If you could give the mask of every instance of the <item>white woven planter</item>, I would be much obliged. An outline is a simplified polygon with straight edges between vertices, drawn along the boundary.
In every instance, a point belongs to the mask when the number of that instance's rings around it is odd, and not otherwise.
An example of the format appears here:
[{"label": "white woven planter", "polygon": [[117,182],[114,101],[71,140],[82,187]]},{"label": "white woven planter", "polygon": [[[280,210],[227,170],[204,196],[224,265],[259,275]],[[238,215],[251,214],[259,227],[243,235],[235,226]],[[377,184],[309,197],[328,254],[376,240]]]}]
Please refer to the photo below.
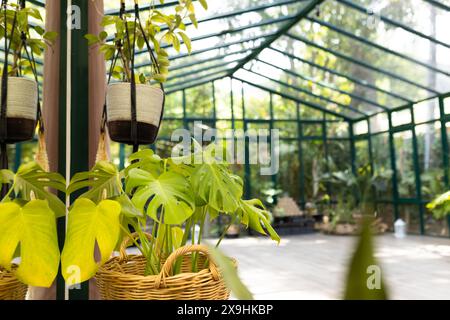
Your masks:
[{"label": "white woven planter", "polygon": [[[20,118],[32,120],[36,120],[37,113],[38,91],[38,87],[36,81],[29,79],[18,77],[9,77],[8,80],[7,113],[7,118]],[[1,78],[0,80],[0,97],[1,95]]]},{"label": "white woven planter", "polygon": [[[156,127],[159,127],[164,98],[164,94],[161,88],[149,85],[141,84],[136,84],[136,101],[137,121],[140,122],[150,124]],[[131,121],[131,83],[114,83],[109,85],[108,84],[106,101],[107,103],[107,107],[108,121]]]}]

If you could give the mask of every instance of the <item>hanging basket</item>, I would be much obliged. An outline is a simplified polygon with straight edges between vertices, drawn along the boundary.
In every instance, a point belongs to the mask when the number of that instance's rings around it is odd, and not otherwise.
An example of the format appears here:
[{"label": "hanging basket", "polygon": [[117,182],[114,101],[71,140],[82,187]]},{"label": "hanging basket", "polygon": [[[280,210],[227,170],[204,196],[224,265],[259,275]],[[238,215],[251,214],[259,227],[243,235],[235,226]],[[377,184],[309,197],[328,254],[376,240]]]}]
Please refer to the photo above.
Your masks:
[{"label": "hanging basket", "polygon": [[[137,140],[138,144],[151,144],[156,140],[158,133],[162,115],[164,103],[164,92],[160,87],[144,84],[136,84],[136,112]],[[107,90],[106,104],[107,110],[107,121],[109,133],[112,140],[120,143],[133,144],[134,142],[131,135],[133,122],[132,123],[131,87],[131,83],[109,83]]]},{"label": "hanging basket", "polygon": [[[34,137],[37,120],[38,110],[38,86],[35,80],[19,77],[8,77],[7,109],[6,111],[7,133],[5,142],[11,144],[30,140]],[[2,88],[0,78],[0,97]]]},{"label": "hanging basket", "polygon": [[[20,282],[14,275],[14,273],[1,268],[0,269],[0,300],[25,300],[28,289],[27,285]],[[16,267],[13,267],[14,271]]]},{"label": "hanging basket", "polygon": [[[230,293],[216,265],[210,258],[208,248],[202,245],[191,245],[182,247],[171,254],[164,262],[159,275],[144,276],[146,260],[142,255],[127,255],[125,250],[130,240],[126,239],[121,247],[120,256],[111,259],[99,269],[96,278],[102,300],[229,300]],[[194,252],[198,252],[197,267],[200,272],[191,272],[192,262],[191,257]],[[171,275],[173,266],[182,257],[181,274]]]}]

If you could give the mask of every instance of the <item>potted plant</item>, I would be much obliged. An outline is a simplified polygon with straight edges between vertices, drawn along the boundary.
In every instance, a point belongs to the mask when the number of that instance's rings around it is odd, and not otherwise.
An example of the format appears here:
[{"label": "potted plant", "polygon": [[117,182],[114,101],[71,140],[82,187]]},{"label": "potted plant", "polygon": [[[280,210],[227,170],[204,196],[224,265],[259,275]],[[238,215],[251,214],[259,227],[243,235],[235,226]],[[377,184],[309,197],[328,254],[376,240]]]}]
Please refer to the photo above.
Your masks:
[{"label": "potted plant", "polygon": [[[231,172],[229,166],[218,157],[215,144],[204,149],[196,144],[196,151],[183,157],[162,159],[150,150],[143,150],[130,156],[131,165],[120,172],[109,162],[100,162],[89,172],[77,174],[72,180],[68,189],[68,194],[89,186],[89,190],[78,199],[69,213],[67,237],[62,256],[62,271],[66,279],[70,278],[69,268],[76,266],[80,271],[80,282],[95,276],[103,299],[228,299],[230,288],[243,287],[236,280],[236,271],[230,259],[224,257],[214,249],[204,245],[201,231],[198,239],[192,236],[189,244],[188,239],[197,224],[203,230],[208,214],[212,220],[219,215],[231,215],[231,224],[238,219],[244,225],[262,234],[269,234],[276,242],[280,239],[269,223],[269,215],[260,200],[243,200],[243,181]],[[135,244],[141,254],[128,256],[125,250],[129,244]],[[97,242],[101,255],[100,261],[95,261],[93,254]],[[119,257],[109,258],[114,250],[122,242]],[[149,223],[152,223],[151,234],[144,233]],[[133,235],[130,231],[130,225],[136,231]],[[192,161],[200,157],[202,161]],[[121,187],[124,180],[125,188]]]},{"label": "potted plant", "polygon": [[[0,41],[4,41],[5,53],[0,81],[1,109],[1,123],[0,127],[5,129],[0,132],[2,140],[8,143],[15,143],[29,140],[33,138],[37,121],[39,98],[35,57],[41,56],[44,49],[56,39],[57,33],[53,32],[47,32],[42,28],[31,23],[30,17],[43,22],[39,9],[25,7],[25,1],[20,1],[20,5],[3,3],[0,9],[0,28],[4,31],[0,33]],[[33,75],[32,79],[26,76]]]},{"label": "potted plant", "polygon": [[[111,60],[109,75],[109,80],[114,79],[113,83],[108,82],[105,111],[110,136],[113,141],[135,145],[140,144],[150,144],[154,142],[157,136],[163,114],[165,96],[162,83],[166,81],[168,75],[169,59],[167,51],[161,46],[165,43],[173,47],[176,51],[180,51],[180,46],[183,41],[189,52],[191,51],[191,41],[184,31],[186,27],[184,22],[187,17],[197,26],[194,4],[192,0],[183,0],[175,7],[174,12],[166,13],[151,7],[147,19],[141,19],[137,2],[136,1],[134,14],[125,13],[125,0],[121,0],[121,12],[119,16],[104,16],[102,23],[102,27],[112,27],[113,37],[108,37],[108,31],[103,31],[98,35],[86,34],[90,45],[99,45],[101,51],[107,61]],[[145,48],[149,52],[150,70],[148,74],[135,72],[135,58],[137,49],[141,50]],[[200,0],[201,5],[207,10],[207,4],[205,0]]]},{"label": "potted plant", "polygon": [[[60,253],[57,240],[56,221],[57,217],[64,216],[65,212],[65,204],[55,195],[47,190],[51,188],[65,192],[66,186],[64,178],[58,174],[45,172],[35,161],[21,166],[15,174],[8,170],[0,170],[0,185],[10,185],[8,193],[0,202],[0,300],[23,300],[27,291],[27,285],[39,287],[50,287],[57,275],[60,259]],[[20,258],[20,263],[14,264],[16,258]]]}]

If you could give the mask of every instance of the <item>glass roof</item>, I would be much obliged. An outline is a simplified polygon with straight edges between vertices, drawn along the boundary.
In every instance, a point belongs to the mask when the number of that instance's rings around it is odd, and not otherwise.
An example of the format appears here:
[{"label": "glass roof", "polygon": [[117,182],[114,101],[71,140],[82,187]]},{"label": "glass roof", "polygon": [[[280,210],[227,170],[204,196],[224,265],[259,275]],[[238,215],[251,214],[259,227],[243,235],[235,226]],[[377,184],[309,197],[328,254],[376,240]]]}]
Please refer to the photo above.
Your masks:
[{"label": "glass roof", "polygon": [[[336,115],[351,119],[357,119],[436,96],[450,91],[450,33],[446,32],[450,26],[450,1],[424,0],[299,0],[295,1],[283,0],[261,1],[239,0],[216,1],[209,1],[210,9],[207,13],[199,9],[199,27],[188,26],[188,30],[193,39],[193,54],[171,52],[172,56],[171,74],[166,86],[166,91],[171,92],[225,77],[231,77],[265,90],[277,93]],[[143,56],[139,66],[145,70],[146,61]]]},{"label": "glass roof", "polygon": [[[450,92],[450,32],[450,0],[208,0],[209,8],[207,12],[195,1],[199,25],[197,29],[187,22],[187,33],[191,36],[193,51],[189,55],[184,47],[180,53],[168,48],[171,57],[170,76],[164,88],[169,93],[228,77],[340,117],[358,119]],[[163,10],[168,10],[177,4],[178,0],[167,0],[162,4],[153,0],[140,1],[143,17],[152,4]],[[137,56],[136,65],[143,72],[149,69],[149,59],[144,50]],[[114,15],[118,14],[117,2],[105,0],[105,13]],[[45,0],[32,0],[27,5],[43,8]],[[42,61],[38,60],[38,71],[42,76]],[[133,9],[129,1],[127,9]]]}]

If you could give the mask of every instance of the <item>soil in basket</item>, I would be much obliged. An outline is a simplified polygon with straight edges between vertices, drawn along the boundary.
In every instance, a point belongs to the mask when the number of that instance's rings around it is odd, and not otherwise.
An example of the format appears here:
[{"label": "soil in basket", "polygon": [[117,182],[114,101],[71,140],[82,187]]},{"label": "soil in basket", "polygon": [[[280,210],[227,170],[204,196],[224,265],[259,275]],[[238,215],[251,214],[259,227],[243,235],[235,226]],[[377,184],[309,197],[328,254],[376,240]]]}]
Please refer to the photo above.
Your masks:
[{"label": "soil in basket", "polygon": [[[112,140],[121,143],[130,144],[134,143],[131,140],[131,121],[110,121],[108,124],[109,133]],[[156,140],[158,129],[156,126],[146,123],[141,122],[137,122],[137,133],[138,131],[137,139],[139,144],[152,144]]]},{"label": "soil in basket", "polygon": [[22,118],[7,118],[7,137],[6,142],[9,144],[28,141],[32,139],[35,133],[36,124],[35,120],[26,119]]}]

